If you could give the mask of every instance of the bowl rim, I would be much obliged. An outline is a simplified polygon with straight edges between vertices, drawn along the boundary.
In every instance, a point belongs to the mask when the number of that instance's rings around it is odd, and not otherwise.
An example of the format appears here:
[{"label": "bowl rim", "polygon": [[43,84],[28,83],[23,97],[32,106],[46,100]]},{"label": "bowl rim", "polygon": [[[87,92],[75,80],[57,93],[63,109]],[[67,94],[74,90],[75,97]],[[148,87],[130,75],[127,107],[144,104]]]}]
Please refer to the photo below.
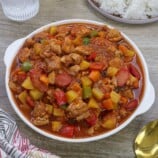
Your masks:
[{"label": "bowl rim", "polygon": [[[51,26],[55,25],[55,26],[64,24],[77,23],[85,23],[97,25],[105,25],[105,23],[95,21],[91,20],[77,19],[69,19],[67,20],[63,20],[51,23],[43,26],[37,29],[23,38],[16,41],[12,44],[10,46],[12,45],[14,55],[13,56],[11,59],[8,59],[4,57],[4,61],[6,65],[5,85],[8,97],[11,104],[11,105],[20,118],[24,121],[23,122],[35,131],[40,134],[49,138],[61,141],[67,142],[80,143],[85,142],[89,142],[99,140],[110,136],[113,135],[118,132],[130,123],[136,116],[141,114],[145,112],[142,112],[141,109],[143,108],[140,108],[145,102],[144,98],[148,97],[150,88],[151,82],[150,82],[148,70],[147,65],[143,56],[141,52],[135,43],[123,33],[120,31],[123,36],[130,44],[136,51],[138,56],[139,56],[141,63],[144,68],[143,67],[144,75],[144,83],[145,83],[144,87],[144,91],[147,91],[148,93],[144,93],[142,97],[140,105],[138,107],[131,116],[120,125],[112,130],[105,133],[100,134],[95,136],[83,138],[74,138],[76,139],[71,138],[67,138],[55,135],[47,132],[37,127],[30,122],[22,113],[16,104],[12,95],[12,93],[8,85],[10,72],[11,66],[14,59],[14,58],[18,52],[18,51],[22,46],[24,44],[25,40],[31,37],[37,33],[42,31],[50,27]],[[108,27],[113,28],[113,27],[107,24]],[[7,65],[5,60],[9,60]],[[6,52],[5,54],[7,54],[7,49]],[[17,45],[15,44],[17,41]],[[146,112],[148,110],[147,108]]]}]

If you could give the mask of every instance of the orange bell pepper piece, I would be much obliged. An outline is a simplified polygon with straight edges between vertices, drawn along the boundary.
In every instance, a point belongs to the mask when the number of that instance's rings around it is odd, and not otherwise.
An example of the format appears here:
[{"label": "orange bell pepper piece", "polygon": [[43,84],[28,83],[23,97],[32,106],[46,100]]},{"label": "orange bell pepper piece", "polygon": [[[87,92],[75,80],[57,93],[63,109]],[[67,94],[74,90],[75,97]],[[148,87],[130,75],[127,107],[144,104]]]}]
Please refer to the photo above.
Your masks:
[{"label": "orange bell pepper piece", "polygon": [[44,74],[40,76],[40,82],[41,80],[44,84],[48,85],[49,84],[49,80],[47,76]]},{"label": "orange bell pepper piece", "polygon": [[94,82],[98,81],[100,77],[100,72],[98,71],[91,71],[90,75],[89,73],[89,78]]},{"label": "orange bell pepper piece", "polygon": [[121,52],[125,53],[129,50],[128,49],[127,47],[123,45],[119,45],[119,49]]},{"label": "orange bell pepper piece", "polygon": [[114,109],[114,105],[111,99],[107,99],[103,101],[103,107],[108,110],[113,110]]}]

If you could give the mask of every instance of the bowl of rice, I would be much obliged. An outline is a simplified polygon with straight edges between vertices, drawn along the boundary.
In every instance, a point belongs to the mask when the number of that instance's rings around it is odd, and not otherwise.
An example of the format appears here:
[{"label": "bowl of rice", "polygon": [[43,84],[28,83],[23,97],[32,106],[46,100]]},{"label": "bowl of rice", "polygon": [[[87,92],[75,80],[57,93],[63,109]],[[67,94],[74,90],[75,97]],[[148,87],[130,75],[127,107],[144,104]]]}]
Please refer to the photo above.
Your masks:
[{"label": "bowl of rice", "polygon": [[113,20],[126,23],[133,24],[143,24],[147,23],[156,22],[158,19],[158,1],[156,0],[115,0],[88,0],[89,3],[92,7],[103,15]]}]

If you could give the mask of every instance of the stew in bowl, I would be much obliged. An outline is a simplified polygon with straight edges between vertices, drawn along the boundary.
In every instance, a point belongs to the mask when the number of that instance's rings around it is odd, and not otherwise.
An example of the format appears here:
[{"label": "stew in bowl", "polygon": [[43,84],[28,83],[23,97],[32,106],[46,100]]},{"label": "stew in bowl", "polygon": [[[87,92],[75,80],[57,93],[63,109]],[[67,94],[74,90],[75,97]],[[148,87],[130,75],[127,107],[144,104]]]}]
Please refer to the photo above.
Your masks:
[{"label": "stew in bowl", "polygon": [[129,43],[119,31],[105,25],[101,25],[85,23],[67,23],[69,24],[53,25],[41,31],[26,39],[24,43],[15,56],[10,69],[9,82],[8,84],[17,107],[29,122],[41,130],[58,137],[62,137],[76,139],[93,137],[110,132],[123,124],[135,111],[139,105],[143,97],[145,84],[144,72],[140,58],[133,46]]}]

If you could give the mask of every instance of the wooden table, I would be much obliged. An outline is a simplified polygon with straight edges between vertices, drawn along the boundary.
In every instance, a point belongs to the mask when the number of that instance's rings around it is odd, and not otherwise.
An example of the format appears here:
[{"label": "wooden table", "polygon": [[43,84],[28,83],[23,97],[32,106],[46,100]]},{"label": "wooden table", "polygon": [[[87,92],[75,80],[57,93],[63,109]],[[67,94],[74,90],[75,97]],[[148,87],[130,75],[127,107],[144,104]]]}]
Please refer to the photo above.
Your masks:
[{"label": "wooden table", "polygon": [[0,107],[6,111],[15,118],[19,127],[21,132],[31,140],[31,142],[39,147],[46,149],[62,157],[67,158],[130,158],[134,157],[133,146],[133,142],[137,133],[141,127],[145,124],[150,121],[158,118],[158,107],[156,103],[158,95],[158,93],[154,104],[150,110],[144,114],[138,117],[129,125],[121,131],[113,136],[106,139],[100,140],[95,142],[76,144],[78,143],[66,143],[53,140],[47,138],[37,133],[32,130],[22,122],[11,107],[6,92],[4,83],[5,67],[3,62],[3,58],[5,50],[10,43],[15,40],[22,37],[27,35],[35,29],[43,25],[56,21],[64,19],[76,18],[89,19],[107,23],[113,26],[127,34],[138,46],[142,51],[146,59],[150,73],[151,79],[157,93],[158,79],[158,22],[150,24],[144,25],[131,25],[115,22],[104,17],[92,9],[88,4],[86,0],[40,0],[40,9],[39,14],[34,18],[28,21],[21,23],[14,22],[7,19],[3,14],[0,8]]}]

